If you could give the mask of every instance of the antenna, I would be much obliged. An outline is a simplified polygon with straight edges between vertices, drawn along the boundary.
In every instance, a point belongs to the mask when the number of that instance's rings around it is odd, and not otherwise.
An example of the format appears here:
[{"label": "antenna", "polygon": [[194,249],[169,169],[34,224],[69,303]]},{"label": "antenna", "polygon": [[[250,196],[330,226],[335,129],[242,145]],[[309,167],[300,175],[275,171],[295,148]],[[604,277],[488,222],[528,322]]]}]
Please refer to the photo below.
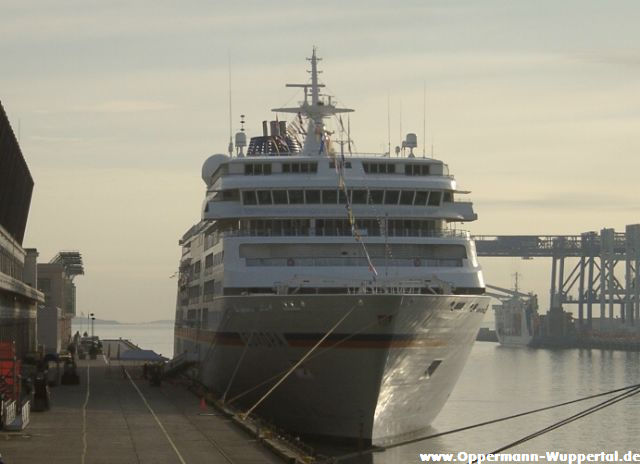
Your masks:
[{"label": "antenna", "polygon": [[387,119],[388,139],[388,155],[391,156],[391,144],[390,140],[391,136],[390,133],[391,129],[390,116],[390,95],[388,91],[387,98]]},{"label": "antenna", "polygon": [[426,136],[426,81],[423,81],[423,154],[422,152],[423,158],[425,158],[426,146],[427,141]]},{"label": "antenna", "polygon": [[347,129],[348,145],[349,154],[352,155],[351,140],[350,121],[350,115],[347,115],[348,119]]},{"label": "antenna", "polygon": [[228,49],[228,85],[229,107],[229,144],[228,149],[229,157],[233,155],[233,142],[232,129],[233,131],[232,124],[232,98],[231,75],[231,63],[230,52]]},{"label": "antenna", "polygon": [[399,107],[399,140],[403,141],[402,126],[402,100],[400,100]]}]

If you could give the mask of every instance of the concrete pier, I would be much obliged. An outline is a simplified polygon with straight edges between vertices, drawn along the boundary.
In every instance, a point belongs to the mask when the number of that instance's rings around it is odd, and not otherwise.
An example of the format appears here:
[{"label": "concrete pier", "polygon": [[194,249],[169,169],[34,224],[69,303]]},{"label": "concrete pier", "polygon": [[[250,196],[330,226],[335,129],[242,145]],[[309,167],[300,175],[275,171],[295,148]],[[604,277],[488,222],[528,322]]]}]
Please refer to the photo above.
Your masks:
[{"label": "concrete pier", "polygon": [[6,463],[53,464],[73,463],[88,464],[150,464],[281,463],[282,461],[260,445],[255,439],[240,429],[229,419],[210,408],[203,412],[198,398],[183,387],[165,382],[161,387],[153,387],[142,377],[140,367],[127,367],[127,373],[123,374],[122,367],[113,362],[109,366],[101,355],[97,360],[80,361],[78,366],[81,382],[80,386],[57,386],[52,389],[52,410],[41,413],[32,413],[30,426],[21,433],[0,432],[0,452]]}]

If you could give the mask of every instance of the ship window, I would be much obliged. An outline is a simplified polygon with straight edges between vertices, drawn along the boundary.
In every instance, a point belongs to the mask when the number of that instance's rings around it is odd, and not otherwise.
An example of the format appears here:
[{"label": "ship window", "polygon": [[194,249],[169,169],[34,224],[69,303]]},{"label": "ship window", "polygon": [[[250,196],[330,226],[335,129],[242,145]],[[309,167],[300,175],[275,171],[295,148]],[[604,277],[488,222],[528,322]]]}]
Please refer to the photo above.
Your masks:
[{"label": "ship window", "polygon": [[272,192],[273,200],[274,204],[286,204],[288,203],[287,196],[287,191],[285,190],[273,190]]},{"label": "ship window", "polygon": [[414,203],[414,205],[423,206],[425,206],[427,202],[428,195],[428,191],[416,191]]},{"label": "ship window", "polygon": [[352,197],[352,203],[355,204],[366,204],[367,200],[367,191],[365,190],[353,190]]},{"label": "ship window", "polygon": [[337,202],[337,191],[335,190],[323,190],[322,193],[322,203],[325,204],[334,204],[334,206]]},{"label": "ship window", "polygon": [[435,372],[442,362],[442,360],[434,360],[429,366],[425,372],[425,374],[426,378],[430,378]]},{"label": "ship window", "polygon": [[363,169],[365,173],[372,174],[395,174],[395,164],[391,163],[363,163]]},{"label": "ship window", "polygon": [[270,175],[272,171],[270,163],[260,164],[262,163],[249,163],[244,165],[245,175]]},{"label": "ship window", "polygon": [[210,281],[205,281],[203,290],[203,294],[206,295],[212,295],[214,292],[214,280],[208,280]]},{"label": "ship window", "polygon": [[271,193],[269,190],[258,190],[257,193],[258,200],[260,205],[270,205],[272,204]]},{"label": "ship window", "polygon": [[213,266],[213,254],[210,254],[205,257],[205,268],[209,268]]},{"label": "ship window", "polygon": [[438,206],[440,205],[441,195],[442,192],[432,191],[430,194],[428,202],[429,207],[430,206]]},{"label": "ship window", "polygon": [[402,191],[401,193],[400,200],[400,204],[403,205],[413,205],[414,191]]},{"label": "ship window", "polygon": [[430,174],[430,166],[427,164],[405,164],[405,175],[418,176],[425,176]]},{"label": "ship window", "polygon": [[244,191],[243,193],[242,191],[243,197],[243,204],[248,205],[255,205],[257,204],[256,195],[255,191]]},{"label": "ship window", "polygon": [[317,163],[313,162],[314,163],[310,163],[304,162],[306,163],[282,163],[282,173],[317,173]]},{"label": "ship window", "polygon": [[237,201],[239,198],[239,193],[237,189],[231,189],[229,190],[224,190],[222,193],[222,200],[225,201]]},{"label": "ship window", "polygon": [[384,203],[388,205],[394,205],[398,203],[399,196],[400,192],[396,190],[387,190],[385,194],[385,199]]},{"label": "ship window", "polygon": [[307,190],[306,192],[305,190],[305,195],[306,203],[309,204],[319,204],[320,202],[320,191],[318,190]]},{"label": "ship window", "polygon": [[369,203],[372,204],[381,204],[383,203],[384,191],[382,190],[371,190],[369,193]]},{"label": "ship window", "polygon": [[301,190],[289,190],[289,200],[290,204],[303,204],[304,202],[303,191]]},{"label": "ship window", "polygon": [[452,202],[453,200],[453,195],[451,191],[445,191],[443,194],[443,202]]},{"label": "ship window", "polygon": [[341,204],[346,204],[347,202],[347,198],[345,193],[344,190],[338,190],[338,203]]}]

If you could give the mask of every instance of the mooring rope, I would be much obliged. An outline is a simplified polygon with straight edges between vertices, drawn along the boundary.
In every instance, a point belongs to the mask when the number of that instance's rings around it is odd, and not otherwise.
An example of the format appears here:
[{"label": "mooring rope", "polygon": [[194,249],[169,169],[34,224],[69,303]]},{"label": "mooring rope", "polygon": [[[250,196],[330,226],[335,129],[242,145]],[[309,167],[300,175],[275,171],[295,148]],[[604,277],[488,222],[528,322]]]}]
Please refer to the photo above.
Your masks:
[{"label": "mooring rope", "polygon": [[384,451],[406,445],[420,442],[477,428],[549,410],[621,392],[625,392],[589,408],[575,415],[551,425],[496,450],[491,453],[497,453],[541,435],[547,432],[585,416],[637,394],[640,393],[640,384],[632,385],[564,402],[549,406],[511,415],[458,428],[412,439],[403,441],[386,446],[369,448],[365,450],[350,453],[330,458],[322,462],[333,463],[376,452]]},{"label": "mooring rope", "polygon": [[[310,360],[322,355],[368,329],[379,321],[375,319],[359,329],[338,340],[333,344],[315,353],[307,359]],[[255,390],[286,373],[288,369],[285,369],[264,380],[252,387],[239,393],[228,401],[227,404],[231,404]]]},{"label": "mooring rope", "polygon": [[274,385],[250,408],[241,416],[245,418],[248,417],[255,408],[260,404],[285,380],[311,355],[342,322],[354,311],[358,304],[355,304],[342,316],[320,340],[297,362],[292,366],[278,382]]}]

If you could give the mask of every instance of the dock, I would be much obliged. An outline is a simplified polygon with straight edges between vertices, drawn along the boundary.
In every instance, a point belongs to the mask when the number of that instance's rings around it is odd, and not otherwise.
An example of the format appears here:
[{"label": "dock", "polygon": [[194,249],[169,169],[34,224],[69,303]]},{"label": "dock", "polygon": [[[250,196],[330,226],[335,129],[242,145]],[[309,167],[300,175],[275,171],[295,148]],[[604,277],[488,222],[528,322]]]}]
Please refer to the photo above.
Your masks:
[{"label": "dock", "polygon": [[5,463],[56,464],[80,463],[85,464],[153,464],[280,463],[284,462],[260,444],[255,437],[238,427],[229,417],[206,405],[182,385],[165,382],[159,387],[152,386],[142,376],[142,368],[119,365],[117,361],[107,362],[105,357],[101,356],[94,360],[82,360],[77,364],[81,382],[76,386],[60,385],[52,388],[52,408],[47,412],[32,412],[30,426],[21,432],[0,432],[0,452]]}]

